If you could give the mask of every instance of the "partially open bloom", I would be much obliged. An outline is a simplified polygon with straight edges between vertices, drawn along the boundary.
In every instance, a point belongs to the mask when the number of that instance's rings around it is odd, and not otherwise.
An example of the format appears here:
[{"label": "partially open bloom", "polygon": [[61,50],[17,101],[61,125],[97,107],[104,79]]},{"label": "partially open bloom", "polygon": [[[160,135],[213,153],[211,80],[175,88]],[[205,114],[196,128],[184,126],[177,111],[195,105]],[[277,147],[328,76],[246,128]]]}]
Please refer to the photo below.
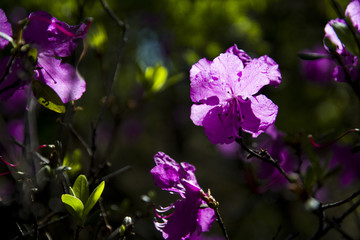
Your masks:
[{"label": "partially open bloom", "polygon": [[[346,29],[346,20],[337,18],[329,21],[325,27],[325,39],[327,39],[333,44],[336,49],[334,49],[339,56],[349,75],[352,79],[356,79],[359,77],[358,64],[358,57],[353,54],[350,50],[348,44],[347,46],[342,42],[334,29],[334,25],[340,26]],[[354,0],[348,4],[345,12],[345,16],[349,18],[351,22],[358,34],[360,33],[360,0]],[[332,74],[333,78],[337,81],[344,82],[347,78],[345,71],[342,66],[335,66]],[[326,41],[325,42],[325,49],[330,50],[331,46],[327,46]],[[349,39],[352,43],[352,45],[355,45],[355,39]],[[350,32],[346,33],[350,36]],[[359,51],[360,49],[356,50]]]},{"label": "partially open bloom", "polygon": [[193,65],[190,71],[191,88],[190,93],[191,99],[194,103],[191,108],[191,118],[195,125],[203,126],[208,139],[214,144],[221,143],[232,143],[239,135],[240,130],[251,133],[254,138],[265,131],[267,127],[274,123],[278,112],[278,108],[272,101],[262,94],[257,94],[262,87],[269,84],[277,87],[281,81],[281,76],[278,66],[273,59],[265,55],[257,59],[250,58],[243,50],[239,50],[235,44],[228,49],[225,53],[221,54],[212,61],[203,58]]},{"label": "partially open bloom", "polygon": [[[30,14],[28,18],[29,22],[23,31],[23,38],[25,44],[29,44],[31,48],[35,48],[37,52],[37,56],[35,65],[33,78],[45,83],[53,89],[64,103],[72,100],[76,100],[80,98],[85,90],[85,80],[80,76],[75,67],[67,63],[64,63],[61,58],[70,56],[75,49],[79,40],[84,38],[89,26],[83,23],[76,26],[71,26],[65,23],[59,21],[46,12],[38,11]],[[20,54],[12,59],[9,57],[5,58],[0,61],[0,72],[2,81],[0,84],[0,99],[5,100],[11,96],[16,90],[27,84],[30,80],[27,74],[29,62],[23,61],[23,59],[29,56]],[[3,22],[7,17],[0,11],[0,21]],[[6,34],[11,37],[12,33],[7,31]],[[3,42],[0,42],[1,47]]]},{"label": "partially open bloom", "polygon": [[[157,218],[154,222],[157,229],[162,232],[163,239],[174,240],[182,240],[191,238],[200,235],[201,233],[209,230],[212,223],[215,219],[215,211],[210,208],[204,208],[200,207],[206,202],[201,198],[203,193],[197,182],[195,175],[195,166],[185,162],[178,163],[163,152],[159,152],[153,157],[156,165],[151,171],[155,184],[163,190],[169,191],[170,193],[180,195],[181,199],[167,207],[162,207],[156,210]],[[161,216],[160,214],[171,211],[172,212],[166,216]]]}]

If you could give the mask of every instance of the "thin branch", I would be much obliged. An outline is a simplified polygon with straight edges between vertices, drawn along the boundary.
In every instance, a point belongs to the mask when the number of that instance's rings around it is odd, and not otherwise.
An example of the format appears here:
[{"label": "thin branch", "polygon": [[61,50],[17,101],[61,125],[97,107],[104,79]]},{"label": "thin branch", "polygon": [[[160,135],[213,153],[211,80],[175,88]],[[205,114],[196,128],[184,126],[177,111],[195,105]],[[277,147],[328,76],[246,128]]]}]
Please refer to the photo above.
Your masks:
[{"label": "thin branch", "polygon": [[337,207],[349,202],[355,198],[360,195],[360,190],[358,190],[358,191],[352,194],[352,195],[345,199],[337,202],[325,204],[324,204],[320,207],[324,210],[331,208]]},{"label": "thin branch", "polygon": [[100,0],[101,3],[104,9],[114,20],[119,26],[122,30],[122,35],[121,42],[119,47],[118,54],[116,60],[115,68],[114,68],[110,84],[109,84],[104,102],[97,119],[95,123],[96,124],[92,124],[92,142],[91,146],[92,152],[90,163],[90,169],[93,169],[94,165],[96,148],[96,136],[97,128],[101,120],[107,105],[108,105],[109,100],[118,71],[120,67],[120,61],[122,57],[122,54],[123,50],[126,40],[126,34],[128,26],[123,21],[119,20],[115,13],[110,8],[105,0]]},{"label": "thin branch", "polygon": [[[119,26],[120,28],[124,29],[128,28],[127,27],[125,23],[119,19],[109,6],[106,1],[107,0],[100,0],[101,3],[104,9],[114,20]],[[125,29],[124,31],[125,34]]]},{"label": "thin branch", "polygon": [[[62,221],[63,220],[69,217],[69,215],[66,215],[62,216],[56,219],[46,223],[47,224],[43,224],[37,227],[37,230],[41,230],[49,226]],[[21,238],[23,237],[25,237],[34,233],[34,229],[33,229],[29,231],[24,233],[21,229],[19,225],[17,223],[20,233],[21,231]],[[17,237],[13,238],[16,239],[20,238],[18,235]]]},{"label": "thin branch", "polygon": [[216,217],[216,221],[218,222],[221,229],[226,240],[229,240],[228,234],[226,228],[219,211],[219,204],[211,194],[210,190],[209,188],[207,193],[206,193],[202,190],[200,191],[202,200],[203,200],[206,202],[207,206],[214,210],[215,212]]},{"label": "thin branch", "polygon": [[92,151],[88,144],[86,142],[83,138],[76,130],[71,123],[65,123],[61,121],[60,124],[69,128],[71,132],[80,142],[82,144],[86,150],[89,156],[92,156]]},{"label": "thin branch", "polygon": [[[334,228],[335,229],[339,231],[339,229],[338,227],[345,218],[350,214],[355,211],[360,204],[360,200],[359,200],[341,215],[339,217],[335,218],[332,220],[327,221],[328,225],[322,229],[319,229],[310,239],[310,240],[314,240],[319,239],[323,236],[327,234],[328,231]],[[340,232],[343,236],[344,237],[349,237],[347,234],[342,231]],[[352,238],[347,238],[350,239]]]},{"label": "thin branch", "polygon": [[132,167],[128,165],[129,166],[126,166],[115,171],[105,176],[100,180],[102,181],[107,181],[111,178],[124,172],[131,169]]},{"label": "thin branch", "polygon": [[280,165],[278,161],[279,160],[274,159],[267,151],[263,150],[259,151],[248,148],[243,142],[242,139],[238,138],[237,137],[236,142],[241,145],[241,147],[249,153],[249,158],[251,157],[255,157],[274,166],[287,180],[290,183],[294,182]]},{"label": "thin branch", "polygon": [[219,209],[217,208],[215,208],[216,220],[219,224],[222,230],[224,236],[226,240],[229,240],[228,234],[223,221],[219,212]]}]

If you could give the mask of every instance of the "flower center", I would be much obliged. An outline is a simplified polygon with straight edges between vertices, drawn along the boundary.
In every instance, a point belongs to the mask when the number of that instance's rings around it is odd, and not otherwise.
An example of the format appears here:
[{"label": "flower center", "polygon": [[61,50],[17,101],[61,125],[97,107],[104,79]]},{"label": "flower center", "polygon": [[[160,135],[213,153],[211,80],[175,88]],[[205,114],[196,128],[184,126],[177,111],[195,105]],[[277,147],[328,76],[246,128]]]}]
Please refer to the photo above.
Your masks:
[{"label": "flower center", "polygon": [[243,122],[244,116],[241,109],[240,103],[244,101],[241,97],[236,96],[233,94],[232,93],[232,98],[228,100],[229,107],[227,111],[224,113],[223,114],[219,114],[219,117],[222,122],[229,120],[229,118],[233,117],[233,119],[240,122],[240,123]]}]

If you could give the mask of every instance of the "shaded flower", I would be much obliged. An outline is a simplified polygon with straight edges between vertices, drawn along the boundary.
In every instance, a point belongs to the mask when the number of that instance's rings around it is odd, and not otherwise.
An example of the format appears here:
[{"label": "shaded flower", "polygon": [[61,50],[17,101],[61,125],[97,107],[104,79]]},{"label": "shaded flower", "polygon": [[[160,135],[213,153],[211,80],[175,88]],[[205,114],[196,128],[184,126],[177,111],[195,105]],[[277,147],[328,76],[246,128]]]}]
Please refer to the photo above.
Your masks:
[{"label": "shaded flower", "polygon": [[[163,190],[180,195],[181,199],[167,207],[160,207],[160,209],[156,209],[156,214],[158,218],[154,220],[155,226],[161,232],[164,239],[175,240],[181,240],[200,235],[201,233],[209,230],[212,223],[215,219],[215,211],[210,208],[203,208],[200,206],[206,203],[202,200],[202,191],[196,180],[195,173],[195,166],[185,162],[178,163],[163,152],[159,152],[153,157],[156,165],[151,171],[155,184]],[[169,215],[165,216],[158,215],[171,211],[172,211]]]},{"label": "shaded flower", "polygon": [[330,167],[332,168],[339,167],[341,168],[340,177],[340,181],[343,186],[347,186],[356,180],[360,178],[360,153],[358,152],[352,152],[352,148],[350,146],[342,145],[337,144],[332,147],[333,155],[330,162]]},{"label": "shaded flower", "polygon": [[[86,85],[84,80],[72,65],[63,62],[61,58],[69,56],[75,49],[79,40],[84,39],[89,25],[83,23],[76,26],[71,26],[58,20],[47,13],[42,11],[30,13],[28,18],[29,22],[23,32],[23,38],[26,44],[30,44],[32,48],[37,50],[37,60],[34,67],[34,73],[33,78],[45,83],[53,89],[59,96],[63,103],[80,98],[85,90]],[[25,56],[21,55],[12,60],[7,59],[0,61],[0,71],[3,82],[0,83],[0,99],[6,99],[12,95],[14,91],[20,88],[28,82],[30,77],[26,75],[28,62],[24,61]],[[11,64],[10,71],[6,71],[9,64]]]},{"label": "shaded flower", "polygon": [[317,46],[312,50],[307,52],[319,54],[329,55],[329,57],[326,57],[319,59],[308,61],[310,60],[305,60],[301,61],[301,71],[305,78],[313,81],[319,83],[325,83],[329,82],[332,78],[332,73],[335,66],[333,59],[331,59],[329,53],[320,45],[321,46]]},{"label": "shaded flower", "polygon": [[221,143],[232,143],[239,135],[239,130],[251,133],[254,138],[266,130],[266,128],[274,123],[278,112],[278,107],[269,99],[265,96],[261,94],[256,95],[262,87],[269,84],[277,87],[281,81],[281,75],[279,71],[278,66],[273,59],[265,55],[257,59],[251,59],[243,50],[239,50],[235,44],[225,52],[221,54],[212,61],[203,58],[193,65],[190,71],[191,88],[190,93],[191,99],[194,103],[191,108],[191,118],[195,125],[203,126],[208,139],[214,144]]}]

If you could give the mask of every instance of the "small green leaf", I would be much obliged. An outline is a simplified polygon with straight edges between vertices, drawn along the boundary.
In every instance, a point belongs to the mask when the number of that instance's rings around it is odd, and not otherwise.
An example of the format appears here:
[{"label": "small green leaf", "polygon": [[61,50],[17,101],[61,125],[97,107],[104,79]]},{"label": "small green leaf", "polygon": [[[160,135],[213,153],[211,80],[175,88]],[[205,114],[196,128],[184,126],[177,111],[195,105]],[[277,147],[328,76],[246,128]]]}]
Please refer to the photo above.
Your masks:
[{"label": "small green leaf", "polygon": [[300,52],[299,54],[298,52],[298,57],[303,60],[315,60],[327,58],[329,58],[331,57],[327,54],[314,53],[308,52]]},{"label": "small green leaf", "polygon": [[166,68],[163,66],[160,65],[156,66],[153,72],[152,80],[153,84],[151,90],[154,92],[158,92],[163,87],[166,82],[168,76],[168,72]]},{"label": "small green leaf", "polygon": [[95,30],[93,27],[90,33],[88,35],[88,42],[90,46],[99,50],[103,50],[105,45],[107,41],[107,34],[104,26],[100,24],[97,24]]},{"label": "small green leaf", "polygon": [[103,180],[94,190],[89,197],[85,205],[84,214],[84,216],[86,216],[94,206],[100,197],[103,191],[105,186],[105,182]]},{"label": "small green leaf", "polygon": [[142,85],[149,93],[154,93],[158,92],[163,89],[168,79],[168,72],[167,68],[161,65],[157,65],[154,67],[146,67],[145,71],[142,71],[141,67],[139,66],[138,65],[137,79]]},{"label": "small green leaf", "polygon": [[78,223],[82,223],[83,217],[84,206],[80,199],[68,194],[63,194],[61,197],[61,199],[65,206],[68,212],[73,216],[80,222]]},{"label": "small green leaf", "polygon": [[79,149],[75,149],[71,155],[71,158],[67,153],[65,157],[64,156],[63,165],[71,169],[69,171],[68,169],[68,174],[71,178],[73,176],[82,169],[82,165],[81,161],[82,151]]},{"label": "small green leaf", "polygon": [[65,105],[55,91],[50,87],[44,83],[40,81],[36,80],[32,80],[32,90],[35,97],[40,104],[49,109],[58,113],[65,113]]},{"label": "small green leaf", "polygon": [[88,183],[87,179],[85,175],[79,175],[76,180],[73,186],[73,190],[75,194],[76,197],[81,200],[84,205],[87,201],[89,196],[89,190]]}]

